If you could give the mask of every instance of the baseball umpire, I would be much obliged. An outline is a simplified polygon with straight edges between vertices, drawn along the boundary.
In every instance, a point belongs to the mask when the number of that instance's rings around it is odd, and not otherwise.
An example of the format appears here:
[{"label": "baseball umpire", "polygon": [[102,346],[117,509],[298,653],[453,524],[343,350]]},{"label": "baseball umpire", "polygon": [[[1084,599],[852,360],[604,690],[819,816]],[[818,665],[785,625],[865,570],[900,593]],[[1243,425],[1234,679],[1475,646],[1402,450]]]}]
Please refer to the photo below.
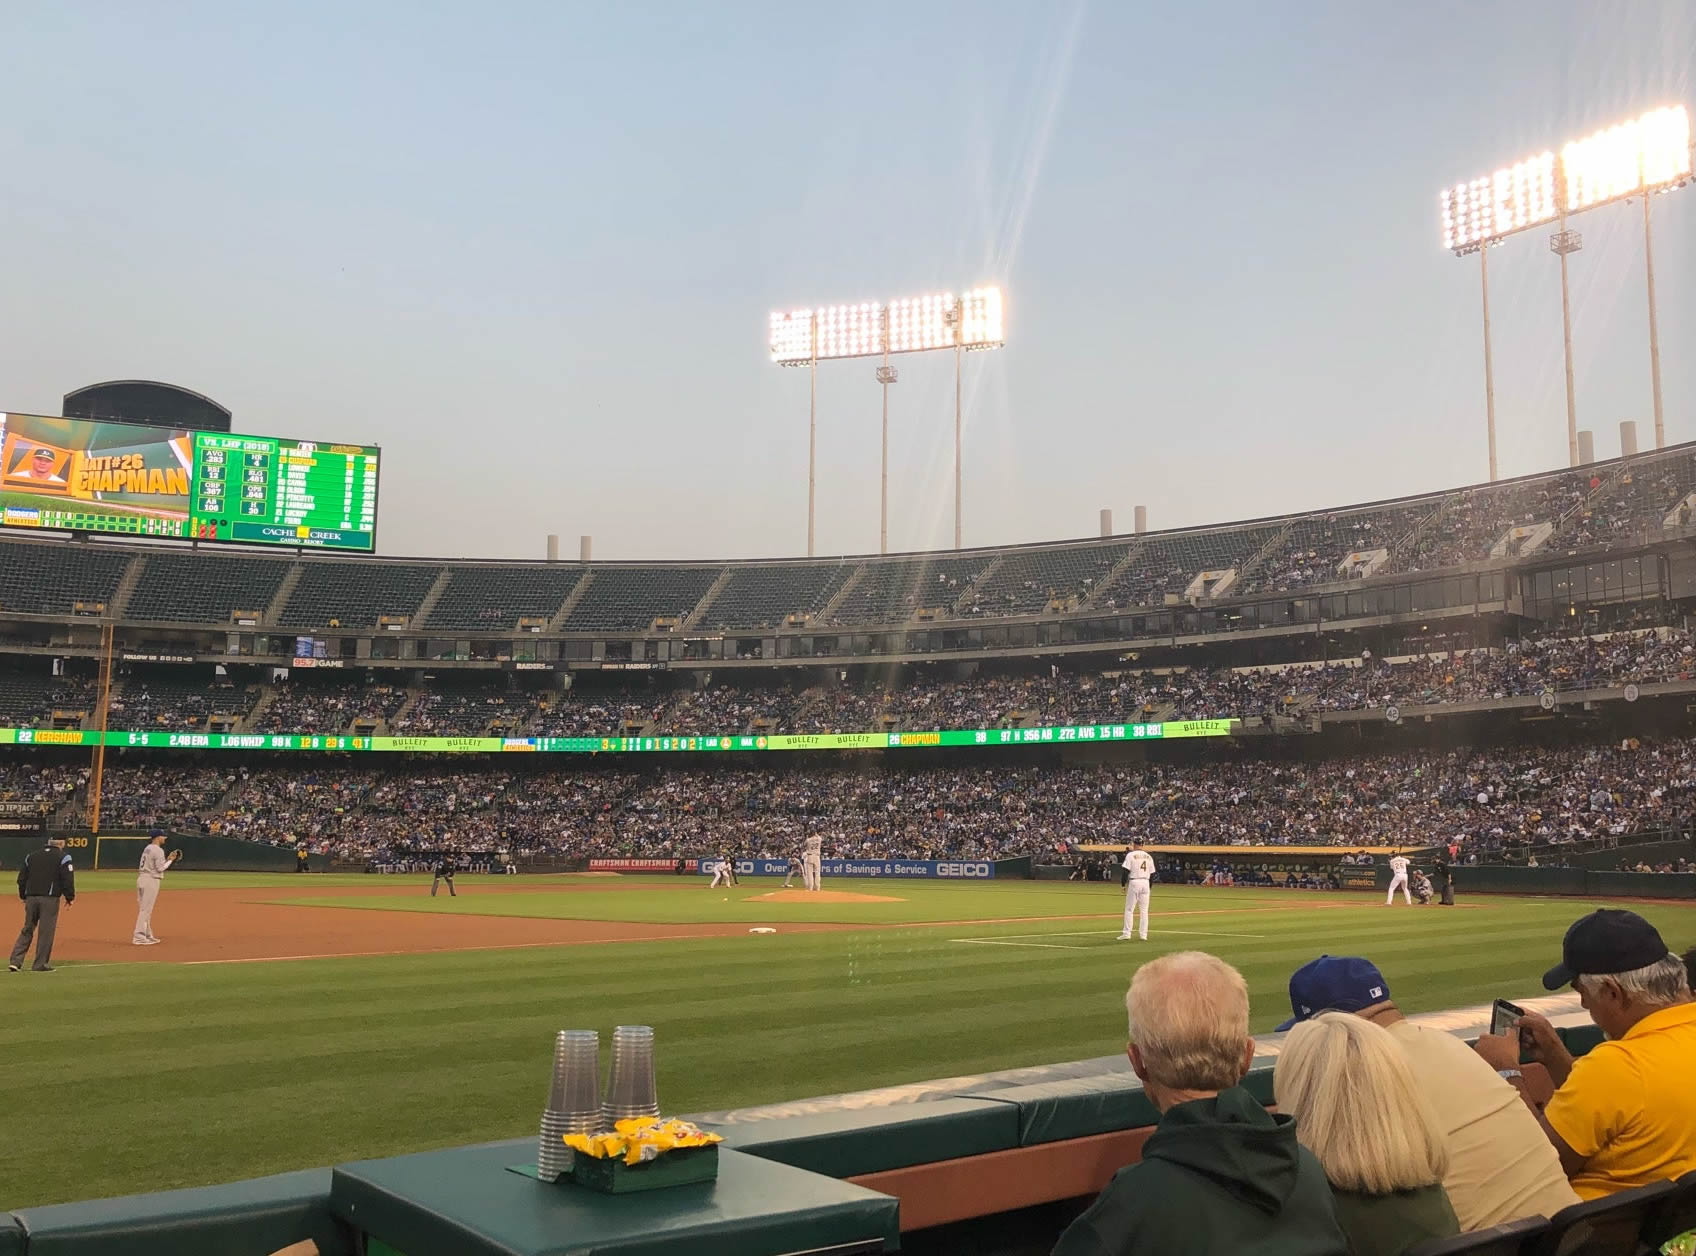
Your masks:
[{"label": "baseball umpire", "polygon": [[431,897],[436,896],[440,884],[445,881],[451,897],[457,896],[454,884],[454,879],[457,868],[456,859],[453,853],[449,852],[443,855],[435,871],[431,889]]},{"label": "baseball umpire", "polygon": [[53,970],[50,962],[61,898],[68,906],[75,898],[74,869],[63,838],[52,838],[43,849],[30,852],[25,858],[17,876],[18,894],[24,905],[24,922],[10,956],[9,971],[16,972],[20,970],[33,938],[36,944],[33,971],[47,972]]}]

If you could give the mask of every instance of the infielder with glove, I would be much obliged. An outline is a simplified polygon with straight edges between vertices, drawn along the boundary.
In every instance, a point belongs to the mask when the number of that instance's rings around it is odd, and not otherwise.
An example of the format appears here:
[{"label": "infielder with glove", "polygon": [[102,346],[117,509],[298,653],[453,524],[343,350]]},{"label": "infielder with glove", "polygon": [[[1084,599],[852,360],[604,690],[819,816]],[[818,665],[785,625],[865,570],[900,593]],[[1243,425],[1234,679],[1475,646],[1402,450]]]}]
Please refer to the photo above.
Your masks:
[{"label": "infielder with glove", "polygon": [[151,932],[151,916],[161,889],[164,875],[181,857],[181,850],[173,851],[167,856],[163,849],[166,839],[165,833],[155,832],[142,853],[137,880],[138,914],[131,943],[138,946],[158,944],[161,940]]}]

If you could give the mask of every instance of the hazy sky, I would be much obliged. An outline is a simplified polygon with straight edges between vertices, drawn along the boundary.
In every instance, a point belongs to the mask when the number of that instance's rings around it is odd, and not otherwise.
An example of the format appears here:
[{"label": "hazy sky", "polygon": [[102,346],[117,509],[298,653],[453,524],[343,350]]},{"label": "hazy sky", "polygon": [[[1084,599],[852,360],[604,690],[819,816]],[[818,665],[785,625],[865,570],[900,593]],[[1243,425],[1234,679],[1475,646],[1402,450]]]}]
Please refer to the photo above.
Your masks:
[{"label": "hazy sky", "polygon": [[[0,5],[0,410],[57,413],[64,391],[100,379],[143,377],[185,384],[232,407],[238,430],[382,444],[382,553],[540,558],[544,533],[594,534],[597,558],[756,557],[805,553],[807,378],[767,360],[769,309],[1003,283],[1009,296],[1007,349],[967,359],[965,543],[973,545],[1093,535],[1101,506],[1128,532],[1136,503],[1159,528],[1331,505],[1468,483],[1486,476],[1477,263],[1441,251],[1437,190],[1665,102],[1696,106],[1696,6],[1685,0],[1493,3],[993,3],[807,4],[302,2],[260,5],[17,2]],[[1583,216],[1573,284],[1579,418],[1608,457],[1627,418],[1652,442],[1640,212],[1622,205]],[[1502,474],[1548,469],[1566,461],[1558,267],[1538,229],[1490,255]],[[892,549],[949,545],[952,536],[952,358],[905,358],[892,397]],[[869,361],[820,368],[818,552],[876,551],[879,393]],[[1668,441],[1696,438],[1696,187],[1655,200],[1655,243]]]}]

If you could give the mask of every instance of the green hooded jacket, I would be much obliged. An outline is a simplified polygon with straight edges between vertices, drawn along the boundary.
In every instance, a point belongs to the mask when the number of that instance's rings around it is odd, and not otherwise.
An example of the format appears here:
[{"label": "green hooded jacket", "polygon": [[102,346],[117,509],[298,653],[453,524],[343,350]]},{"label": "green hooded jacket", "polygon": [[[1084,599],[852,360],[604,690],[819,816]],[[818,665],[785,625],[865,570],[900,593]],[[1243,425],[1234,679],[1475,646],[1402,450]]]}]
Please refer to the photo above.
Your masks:
[{"label": "green hooded jacket", "polygon": [[1121,1168],[1094,1203],[1062,1235],[1052,1256],[1345,1256],[1348,1247],[1335,1219],[1331,1191],[1317,1158],[1297,1143],[1293,1117],[1271,1114],[1242,1087],[1232,1087],[1211,1098],[1182,1103],[1166,1111],[1144,1148],[1141,1162]]}]

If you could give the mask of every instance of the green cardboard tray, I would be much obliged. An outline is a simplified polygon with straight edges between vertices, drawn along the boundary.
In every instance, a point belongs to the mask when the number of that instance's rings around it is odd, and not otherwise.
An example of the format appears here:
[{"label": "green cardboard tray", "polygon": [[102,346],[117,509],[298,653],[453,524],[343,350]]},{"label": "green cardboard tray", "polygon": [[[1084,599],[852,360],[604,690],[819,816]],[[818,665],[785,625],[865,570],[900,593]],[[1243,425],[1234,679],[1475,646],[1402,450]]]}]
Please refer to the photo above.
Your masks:
[{"label": "green cardboard tray", "polygon": [[[597,1159],[579,1154],[574,1156],[574,1168],[557,1179],[557,1184],[574,1185],[604,1194],[621,1194],[717,1180],[718,1172],[718,1144],[705,1147],[676,1149],[665,1154],[656,1160],[633,1166],[626,1165],[621,1158]],[[507,1166],[508,1171],[540,1181],[535,1164]]]},{"label": "green cardboard tray", "polygon": [[716,1180],[718,1173],[718,1144],[672,1150],[651,1161],[632,1166],[625,1163],[622,1158],[599,1159],[580,1154],[575,1156],[569,1180],[580,1187],[605,1194],[624,1194]]}]

